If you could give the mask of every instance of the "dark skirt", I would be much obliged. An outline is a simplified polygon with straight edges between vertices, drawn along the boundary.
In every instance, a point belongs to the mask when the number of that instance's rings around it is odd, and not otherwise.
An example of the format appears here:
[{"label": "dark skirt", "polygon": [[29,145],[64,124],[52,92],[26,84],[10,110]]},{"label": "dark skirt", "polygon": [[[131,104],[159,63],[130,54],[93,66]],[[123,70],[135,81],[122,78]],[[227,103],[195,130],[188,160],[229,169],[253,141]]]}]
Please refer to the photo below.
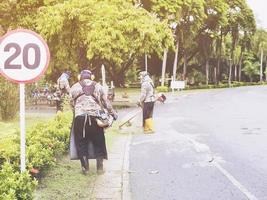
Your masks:
[{"label": "dark skirt", "polygon": [[[77,153],[79,158],[85,156],[89,159],[93,159],[100,158],[107,159],[107,152],[105,140],[104,129],[98,126],[94,117],[82,115],[80,116],[75,117],[74,124],[74,136]],[[90,148],[90,143],[92,144],[92,148]]]},{"label": "dark skirt", "polygon": [[145,124],[145,120],[153,117],[154,103],[155,102],[145,102],[143,108],[143,128]]}]

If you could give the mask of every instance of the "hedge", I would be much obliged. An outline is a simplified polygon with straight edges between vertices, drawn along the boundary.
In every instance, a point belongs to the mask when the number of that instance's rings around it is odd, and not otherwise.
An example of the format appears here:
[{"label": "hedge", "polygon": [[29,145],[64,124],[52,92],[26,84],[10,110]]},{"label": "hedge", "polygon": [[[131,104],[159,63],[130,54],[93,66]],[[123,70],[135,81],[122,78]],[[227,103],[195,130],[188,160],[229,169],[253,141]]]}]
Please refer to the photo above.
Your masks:
[{"label": "hedge", "polygon": [[37,184],[36,177],[40,177],[44,171],[48,169],[56,163],[56,158],[68,150],[69,144],[69,134],[72,117],[72,112],[64,113],[59,112],[54,119],[48,122],[40,123],[29,130],[27,130],[26,143],[26,157],[27,171],[21,174],[19,171],[20,154],[19,147],[19,133],[17,137],[9,141],[9,147],[0,150],[0,199],[7,199],[13,200],[17,199],[26,200],[33,199],[32,195]]},{"label": "hedge", "polygon": [[157,92],[168,92],[169,90],[170,89],[166,86],[158,86],[156,89]]},{"label": "hedge", "polygon": [[[218,84],[203,85],[195,86],[186,86],[185,90],[202,89],[208,89],[225,88],[229,88],[229,84],[227,83],[220,83]],[[230,87],[236,87],[247,86],[262,85],[266,85],[267,83],[267,82],[241,82],[233,81]],[[156,88],[157,92],[166,92],[171,91],[169,90],[171,89],[166,86],[159,86]]]},{"label": "hedge", "polygon": [[0,119],[5,120],[9,120],[13,119],[16,115],[19,107],[19,91],[18,84],[11,83],[6,80],[2,77],[0,75],[0,100],[1,98],[0,105]]}]

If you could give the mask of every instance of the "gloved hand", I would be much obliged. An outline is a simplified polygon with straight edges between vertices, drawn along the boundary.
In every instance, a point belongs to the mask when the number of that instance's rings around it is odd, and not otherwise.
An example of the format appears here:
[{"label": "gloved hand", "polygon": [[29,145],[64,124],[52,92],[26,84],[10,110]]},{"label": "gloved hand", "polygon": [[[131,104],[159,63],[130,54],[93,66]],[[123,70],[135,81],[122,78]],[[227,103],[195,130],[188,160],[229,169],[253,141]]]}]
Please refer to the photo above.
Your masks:
[{"label": "gloved hand", "polygon": [[138,107],[142,107],[141,108],[143,107],[143,102],[142,104],[139,100],[137,103]]},{"label": "gloved hand", "polygon": [[111,114],[114,120],[117,120],[118,119],[118,115],[115,113],[113,113]]}]

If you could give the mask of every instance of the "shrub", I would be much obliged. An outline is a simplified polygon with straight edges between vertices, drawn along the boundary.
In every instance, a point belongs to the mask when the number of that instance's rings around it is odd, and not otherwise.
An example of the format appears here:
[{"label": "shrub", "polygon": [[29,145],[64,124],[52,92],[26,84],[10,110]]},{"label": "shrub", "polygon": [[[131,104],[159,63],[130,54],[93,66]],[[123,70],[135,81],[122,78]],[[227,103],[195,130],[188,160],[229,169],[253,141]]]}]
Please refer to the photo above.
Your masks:
[{"label": "shrub", "polygon": [[70,112],[63,113],[59,111],[55,118],[47,123],[40,123],[34,127],[28,132],[27,143],[27,157],[28,161],[27,163],[29,168],[35,168],[39,170],[42,170],[49,167],[55,165],[56,157],[61,155],[68,149],[69,145],[69,137],[72,113]]},{"label": "shrub", "polygon": [[157,92],[168,92],[169,90],[170,89],[166,86],[159,86],[156,88]]},{"label": "shrub", "polygon": [[33,199],[33,193],[37,185],[37,181],[31,178],[28,172],[27,171],[22,173],[19,172],[14,170],[11,164],[6,162],[7,163],[4,163],[1,170],[0,171],[0,199],[11,200],[26,200]]},{"label": "shrub", "polygon": [[15,84],[9,82],[0,77],[0,100],[1,98],[0,105],[1,118],[4,120],[8,120],[13,119],[16,115],[18,110],[19,104],[19,93],[18,86]]},{"label": "shrub", "polygon": [[[39,173],[54,165],[56,161],[56,157],[62,155],[69,148],[69,134],[72,117],[72,113],[70,112],[63,113],[59,112],[54,119],[48,122],[39,123],[27,131],[26,148],[26,160],[27,168],[33,176],[40,177]],[[1,144],[0,157],[0,168],[3,167],[0,171],[0,199],[11,200],[15,199],[23,200],[33,199],[32,195],[37,183],[35,180],[30,177],[29,172],[19,173],[19,161],[20,157],[19,144],[20,146],[19,137],[19,133],[17,133],[17,137],[8,140],[3,146]]]}]

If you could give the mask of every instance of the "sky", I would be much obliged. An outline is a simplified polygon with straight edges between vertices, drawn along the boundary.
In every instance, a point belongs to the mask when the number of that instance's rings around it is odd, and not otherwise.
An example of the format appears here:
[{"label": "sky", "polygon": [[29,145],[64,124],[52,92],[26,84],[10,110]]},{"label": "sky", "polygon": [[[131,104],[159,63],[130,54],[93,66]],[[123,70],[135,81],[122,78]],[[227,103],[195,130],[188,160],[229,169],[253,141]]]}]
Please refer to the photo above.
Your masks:
[{"label": "sky", "polygon": [[256,17],[258,27],[260,27],[266,29],[267,29],[267,11],[266,9],[267,5],[267,1],[265,0],[247,0],[248,3],[254,12],[254,13]]}]

